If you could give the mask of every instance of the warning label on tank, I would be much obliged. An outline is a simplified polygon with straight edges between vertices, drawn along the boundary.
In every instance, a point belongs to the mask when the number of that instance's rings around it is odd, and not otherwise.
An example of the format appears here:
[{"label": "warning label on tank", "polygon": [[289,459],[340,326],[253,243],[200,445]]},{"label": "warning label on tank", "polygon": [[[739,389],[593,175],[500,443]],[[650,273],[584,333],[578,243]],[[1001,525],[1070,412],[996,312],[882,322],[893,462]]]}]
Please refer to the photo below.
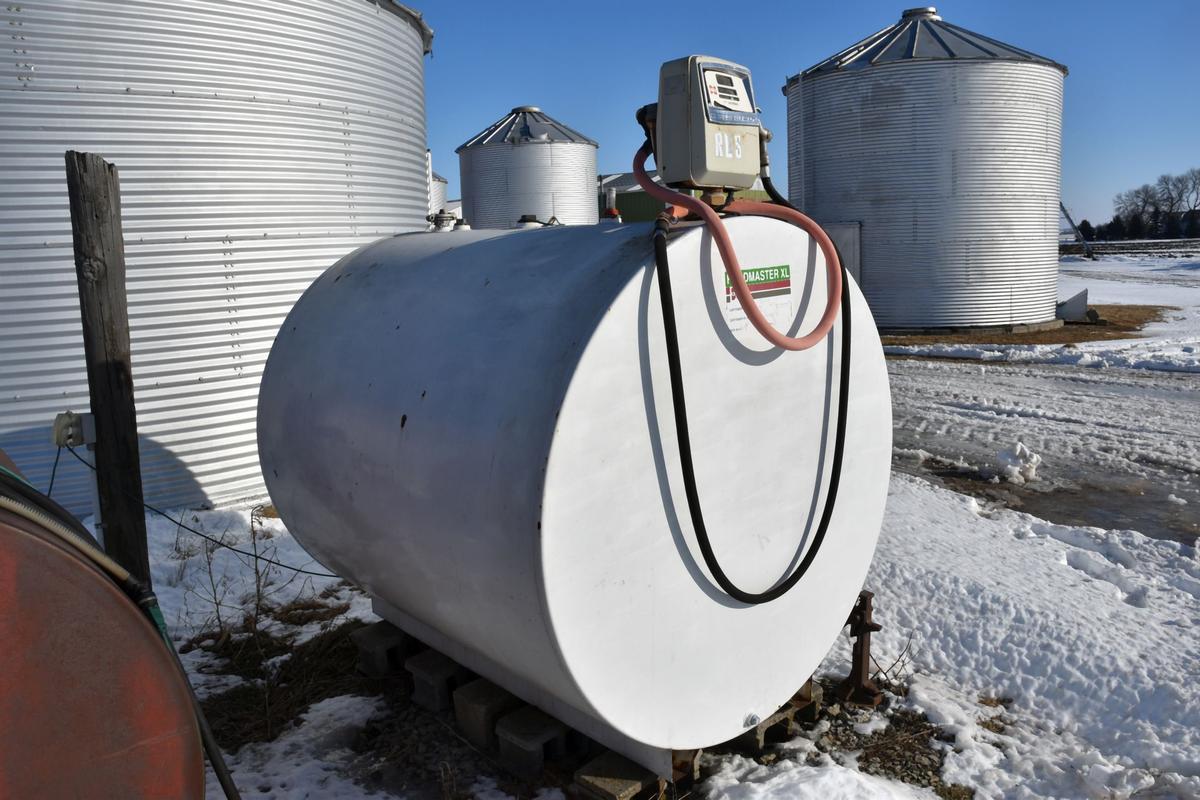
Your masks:
[{"label": "warning label on tank", "polygon": [[[752,296],[758,307],[770,323],[779,330],[786,331],[793,319],[790,265],[783,265],[754,268],[743,268],[742,272]],[[736,331],[748,327],[748,319],[734,291],[730,277],[726,274],[724,278],[726,320],[732,330]]]}]

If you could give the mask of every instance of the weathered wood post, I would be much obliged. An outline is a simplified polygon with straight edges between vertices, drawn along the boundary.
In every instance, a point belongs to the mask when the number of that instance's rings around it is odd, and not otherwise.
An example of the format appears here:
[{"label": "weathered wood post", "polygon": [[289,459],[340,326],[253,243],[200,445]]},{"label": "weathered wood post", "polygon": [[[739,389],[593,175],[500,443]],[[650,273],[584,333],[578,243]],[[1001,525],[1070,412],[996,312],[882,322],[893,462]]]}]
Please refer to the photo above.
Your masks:
[{"label": "weathered wood post", "polygon": [[117,168],[94,154],[66,151],[65,161],[91,409],[96,424],[95,463],[105,551],[148,586],[150,577],[132,377],[126,291],[126,275]]}]

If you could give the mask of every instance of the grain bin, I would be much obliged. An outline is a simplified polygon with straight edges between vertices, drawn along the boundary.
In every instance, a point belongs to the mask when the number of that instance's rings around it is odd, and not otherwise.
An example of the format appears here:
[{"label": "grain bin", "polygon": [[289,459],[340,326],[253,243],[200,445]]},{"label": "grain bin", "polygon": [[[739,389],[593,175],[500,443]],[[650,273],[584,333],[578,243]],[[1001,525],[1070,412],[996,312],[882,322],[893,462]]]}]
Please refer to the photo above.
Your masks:
[{"label": "grain bin", "polygon": [[[16,54],[0,66],[0,171],[6,177],[0,189],[0,445],[44,488],[55,455],[48,428],[57,411],[88,409],[63,155],[69,149],[95,152],[118,165],[122,188],[134,376],[147,499],[159,505],[231,502],[264,494],[255,441],[255,406],[259,376],[277,328],[300,293],[338,257],[379,237],[426,228],[424,61],[433,34],[417,12],[387,0],[266,0],[164,4],[155,0],[104,0],[68,4],[37,1],[6,5],[0,14]],[[54,495],[76,511],[90,510],[89,492],[81,466],[64,455]]]},{"label": "grain bin", "polygon": [[447,189],[448,183],[447,179],[435,172],[431,172],[430,189],[430,200],[429,213],[434,214],[445,209],[447,200]]},{"label": "grain bin", "polygon": [[789,198],[821,223],[861,223],[861,285],[880,328],[915,328],[1009,325],[1052,321],[1057,297],[1057,241],[1059,210],[1062,91],[1066,67],[1051,60],[948,23],[931,8],[905,10],[900,21],[789,79],[783,89],[788,101]]},{"label": "grain bin", "polygon": [[434,215],[443,209],[446,203],[448,180],[437,173],[432,169],[432,156],[431,151],[426,149],[426,179],[428,190],[428,215]]},{"label": "grain bin", "polygon": [[456,149],[459,156],[464,218],[474,228],[512,228],[524,215],[533,215],[544,223],[553,217],[563,224],[593,224],[598,222],[596,153],[597,143],[547,115],[535,106],[519,106]]}]

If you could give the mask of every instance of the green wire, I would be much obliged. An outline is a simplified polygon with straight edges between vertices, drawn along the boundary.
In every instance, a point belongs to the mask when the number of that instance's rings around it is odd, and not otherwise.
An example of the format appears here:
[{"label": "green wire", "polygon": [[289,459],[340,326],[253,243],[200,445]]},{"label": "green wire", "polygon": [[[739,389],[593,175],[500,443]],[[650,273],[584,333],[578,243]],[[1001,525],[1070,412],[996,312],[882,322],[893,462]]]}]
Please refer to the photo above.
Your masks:
[{"label": "green wire", "polygon": [[158,629],[160,633],[169,646],[173,648],[174,646],[167,629],[164,616],[156,600],[148,609],[149,615]]},{"label": "green wire", "polygon": [[18,480],[31,488],[36,489],[27,479],[0,464],[0,471]]}]

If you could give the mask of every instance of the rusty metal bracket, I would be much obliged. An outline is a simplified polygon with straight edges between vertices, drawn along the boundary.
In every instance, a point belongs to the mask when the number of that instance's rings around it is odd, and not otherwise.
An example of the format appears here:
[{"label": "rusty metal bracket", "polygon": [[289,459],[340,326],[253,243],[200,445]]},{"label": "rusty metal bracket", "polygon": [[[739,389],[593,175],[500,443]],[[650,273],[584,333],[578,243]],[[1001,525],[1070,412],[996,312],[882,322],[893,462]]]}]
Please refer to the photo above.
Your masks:
[{"label": "rusty metal bracket", "polygon": [[882,626],[873,621],[873,592],[862,590],[850,614],[847,623],[850,628],[850,635],[855,639],[852,649],[852,658],[850,675],[836,688],[835,695],[844,702],[867,707],[876,707],[882,702],[883,693],[871,679],[871,658],[870,651],[871,633],[881,630]]}]

